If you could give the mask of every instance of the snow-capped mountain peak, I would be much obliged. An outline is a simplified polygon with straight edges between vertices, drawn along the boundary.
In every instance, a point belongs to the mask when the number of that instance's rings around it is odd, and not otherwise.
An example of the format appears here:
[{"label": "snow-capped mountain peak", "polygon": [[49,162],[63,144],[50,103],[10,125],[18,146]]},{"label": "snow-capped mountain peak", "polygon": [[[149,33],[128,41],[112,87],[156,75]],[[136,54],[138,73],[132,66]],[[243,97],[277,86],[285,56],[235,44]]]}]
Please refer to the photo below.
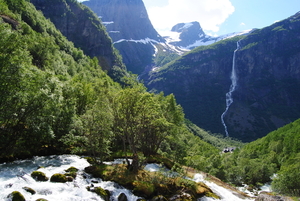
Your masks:
[{"label": "snow-capped mountain peak", "polygon": [[207,35],[202,29],[199,23],[200,22],[190,22],[188,23],[181,23],[177,24],[172,28],[170,32],[166,32],[163,34],[167,34],[163,37],[166,39],[167,43],[171,45],[176,46],[184,50],[190,50],[196,47],[205,45],[209,45],[224,39],[230,38],[235,36],[247,34],[251,32],[253,30],[247,30],[240,32],[236,32],[223,35],[215,37]]}]

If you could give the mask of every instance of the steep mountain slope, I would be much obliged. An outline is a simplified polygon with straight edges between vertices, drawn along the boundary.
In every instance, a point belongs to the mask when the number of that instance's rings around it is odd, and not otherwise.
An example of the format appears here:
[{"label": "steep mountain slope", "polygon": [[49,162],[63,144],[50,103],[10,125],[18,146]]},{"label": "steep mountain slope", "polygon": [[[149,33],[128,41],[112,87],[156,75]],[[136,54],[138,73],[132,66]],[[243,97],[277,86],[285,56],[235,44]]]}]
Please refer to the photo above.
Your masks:
[{"label": "steep mountain slope", "polygon": [[115,52],[112,42],[105,29],[104,25],[102,25],[100,21],[89,8],[79,3],[75,0],[53,0],[49,1],[45,0],[31,0],[31,3],[33,3],[37,9],[42,11],[46,18],[49,18],[62,33],[65,36],[71,41],[74,42],[75,46],[82,49],[86,55],[93,57],[97,57],[102,68],[108,72],[110,76],[119,81],[126,73],[126,69],[119,54]]},{"label": "steep mountain slope", "polygon": [[92,59],[85,55],[82,50],[75,48],[73,43],[69,41],[56,28],[53,23],[48,20],[30,2],[23,0],[14,1],[6,0],[0,0],[1,13],[0,18],[0,86],[0,160],[13,158],[29,157],[36,154],[56,154],[65,149],[60,139],[68,133],[75,118],[85,113],[95,102],[105,92],[120,89],[119,84],[115,83],[101,68],[96,59]]},{"label": "steep mountain slope", "polygon": [[144,71],[145,67],[152,64],[153,55],[155,54],[155,44],[165,41],[156,31],[153,27],[148,17],[148,15],[142,0],[92,0],[83,2],[83,3],[92,9],[101,19],[113,41],[115,46],[120,52],[126,65],[128,70],[134,73],[139,74]]},{"label": "steep mountain slope", "polygon": [[236,53],[236,65],[238,81],[238,85],[233,95],[234,101],[225,118],[230,136],[249,141],[256,139],[265,135],[269,132],[290,122],[300,117],[300,91],[298,90],[300,86],[300,39],[299,35],[300,27],[300,13],[298,13],[287,19],[260,30],[256,30],[247,36],[240,36],[225,40],[209,46],[199,47],[178,59],[157,70],[151,72],[143,78],[146,84],[150,90],[163,91],[167,94],[174,93],[178,101],[183,107],[187,117],[189,119],[200,127],[213,132],[225,134],[220,118],[225,109],[225,95],[229,90],[231,83],[230,77],[233,61],[233,53],[237,46],[237,41],[240,40],[241,47]]}]

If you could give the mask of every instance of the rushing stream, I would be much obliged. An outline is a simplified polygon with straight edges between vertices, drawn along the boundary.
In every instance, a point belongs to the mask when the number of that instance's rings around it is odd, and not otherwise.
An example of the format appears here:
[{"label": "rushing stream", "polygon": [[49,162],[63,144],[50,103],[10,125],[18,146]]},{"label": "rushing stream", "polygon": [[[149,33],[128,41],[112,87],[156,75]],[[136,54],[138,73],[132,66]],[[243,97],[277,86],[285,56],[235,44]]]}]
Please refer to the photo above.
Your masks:
[{"label": "rushing stream", "polygon": [[240,49],[240,45],[238,40],[237,44],[237,48],[234,52],[233,55],[233,60],[231,76],[230,78],[232,83],[231,84],[230,88],[228,93],[226,93],[226,108],[222,115],[221,116],[221,120],[225,130],[226,136],[229,137],[229,132],[228,134],[227,126],[224,120],[224,118],[226,114],[227,113],[229,108],[233,102],[232,94],[235,90],[237,85],[237,77],[235,63],[236,52]]},{"label": "rushing stream", "polygon": [[[196,182],[202,182],[206,184],[211,190],[221,198],[219,201],[249,201],[254,199],[248,199],[240,198],[237,193],[235,193],[232,191],[216,184],[213,182],[206,180],[203,175],[199,173],[200,174],[195,174],[194,178],[192,180]],[[154,172],[154,171],[158,171],[165,172],[165,174],[170,175],[178,174],[156,164],[150,164],[145,167],[146,170]],[[203,197],[199,199],[197,200],[199,201],[216,201],[216,199],[209,197]]]},{"label": "rushing stream", "polygon": [[[110,191],[112,194],[113,200],[117,200],[118,196],[123,193],[127,196],[128,200],[136,200],[139,198],[135,196],[129,191],[113,182],[105,182],[100,179],[93,178],[83,172],[84,168],[90,165],[86,160],[78,156],[70,155],[62,155],[60,156],[36,157],[32,160],[22,160],[11,163],[0,164],[0,201],[10,201],[7,196],[14,191],[18,191],[25,197],[26,201],[34,201],[40,198],[46,199],[49,201],[92,201],[90,200],[98,201],[102,200],[97,194],[86,190],[86,187],[92,185],[92,179],[95,187],[98,186]],[[72,166],[79,169],[76,179],[72,182],[62,183],[53,183],[49,181],[45,182],[37,182],[30,176],[31,172],[38,170],[45,173],[49,178],[56,173],[62,173]],[[36,194],[33,195],[22,188],[29,187],[35,190]]]},{"label": "rushing stream", "polygon": [[[9,163],[0,164],[0,200],[9,201],[8,195],[14,191],[18,191],[25,197],[26,201],[35,201],[40,198],[43,198],[49,201],[88,201],[92,200],[97,201],[103,200],[97,194],[89,191],[85,187],[93,185],[96,187],[100,187],[111,192],[111,201],[118,200],[119,195],[123,193],[126,195],[129,201],[135,201],[139,198],[126,189],[113,182],[103,181],[101,179],[93,178],[84,172],[84,168],[90,165],[85,159],[74,155],[61,155],[59,156],[35,157],[30,160],[21,160]],[[53,183],[49,181],[45,182],[37,182],[30,176],[31,172],[37,170],[45,173],[49,178],[56,173],[65,173],[65,170],[73,166],[79,169],[76,179],[72,182],[62,183]],[[192,180],[199,182],[203,182],[213,190],[213,192],[220,196],[222,201],[245,201],[245,199],[240,198],[231,191],[212,182],[205,180],[201,174],[196,174]],[[178,173],[171,171],[156,164],[147,164],[144,170],[153,171],[160,171],[165,173],[170,176],[178,175]],[[37,193],[33,195],[22,188],[27,187],[34,189]],[[211,201],[216,199],[204,197],[198,200],[201,201]],[[114,163],[122,163],[121,159],[116,161],[107,163],[109,164]]]}]

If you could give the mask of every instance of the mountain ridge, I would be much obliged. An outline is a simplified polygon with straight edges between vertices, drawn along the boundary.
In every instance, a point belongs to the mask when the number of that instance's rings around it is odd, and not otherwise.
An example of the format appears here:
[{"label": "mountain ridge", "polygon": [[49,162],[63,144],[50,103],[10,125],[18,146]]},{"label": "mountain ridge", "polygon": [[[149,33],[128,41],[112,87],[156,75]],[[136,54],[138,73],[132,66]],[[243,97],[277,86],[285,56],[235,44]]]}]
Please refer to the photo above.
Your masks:
[{"label": "mountain ridge", "polygon": [[153,56],[156,50],[155,44],[165,41],[157,32],[152,25],[148,17],[146,9],[142,0],[91,0],[82,2],[92,9],[101,19],[114,43],[114,45],[119,51],[123,58],[123,61],[126,65],[128,70],[136,74],[141,74],[146,67],[153,64]]},{"label": "mountain ridge", "polygon": [[178,47],[186,51],[192,50],[193,49],[199,46],[203,46],[210,45],[224,39],[230,38],[235,36],[246,35],[250,33],[256,29],[245,30],[240,32],[234,32],[219,36],[211,36],[206,34],[201,27],[199,22],[195,21],[193,22],[183,23],[179,23],[173,26],[170,32],[169,33],[170,36],[163,36],[167,41],[167,43]]},{"label": "mountain ridge", "polygon": [[252,31],[249,35],[235,37],[217,42],[212,45],[199,47],[193,50],[163,67],[150,72],[148,75],[143,77],[146,85],[150,90],[163,91],[167,94],[174,93],[178,101],[184,108],[187,118],[201,127],[214,133],[224,133],[224,129],[219,118],[225,109],[225,95],[228,91],[231,83],[230,80],[233,53],[237,46],[237,41],[241,39],[241,49],[237,51],[236,63],[237,67],[238,85],[236,90],[233,94],[234,102],[231,107],[225,121],[229,126],[230,136],[247,141],[251,141],[265,135],[269,132],[298,118],[300,109],[298,101],[300,98],[300,94],[296,89],[300,87],[299,72],[298,66],[300,66],[298,58],[300,53],[299,40],[299,36],[296,34],[300,27],[299,13],[296,14],[285,20],[281,21],[262,29]]}]

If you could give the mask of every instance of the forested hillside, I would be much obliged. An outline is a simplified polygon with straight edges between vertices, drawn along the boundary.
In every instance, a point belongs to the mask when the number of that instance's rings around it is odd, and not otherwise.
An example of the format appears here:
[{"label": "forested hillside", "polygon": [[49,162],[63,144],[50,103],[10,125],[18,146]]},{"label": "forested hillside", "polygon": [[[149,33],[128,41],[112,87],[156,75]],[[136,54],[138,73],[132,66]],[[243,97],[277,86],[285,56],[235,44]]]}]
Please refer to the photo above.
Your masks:
[{"label": "forested hillside", "polygon": [[1,138],[1,158],[26,156],[43,151],[48,152],[54,150],[58,151],[62,148],[62,144],[58,141],[61,137],[70,131],[74,116],[84,114],[88,108],[93,106],[96,101],[97,94],[105,93],[105,89],[120,89],[120,87],[115,83],[104,73],[99,65],[97,59],[92,59],[84,55],[83,51],[78,49],[61,34],[50,21],[45,19],[42,13],[37,11],[34,6],[26,1],[5,1],[1,0],[1,21],[0,25],[1,33],[1,52],[0,56],[1,60],[1,95],[0,111]]},{"label": "forested hillside", "polygon": [[273,179],[272,186],[273,190],[285,194],[299,196],[300,194],[300,182],[299,184],[300,174],[300,119],[298,120],[270,133],[266,136],[248,144],[239,151],[236,152],[223,161],[223,164],[227,179],[233,183],[243,182],[249,184],[257,185],[269,182]]}]

